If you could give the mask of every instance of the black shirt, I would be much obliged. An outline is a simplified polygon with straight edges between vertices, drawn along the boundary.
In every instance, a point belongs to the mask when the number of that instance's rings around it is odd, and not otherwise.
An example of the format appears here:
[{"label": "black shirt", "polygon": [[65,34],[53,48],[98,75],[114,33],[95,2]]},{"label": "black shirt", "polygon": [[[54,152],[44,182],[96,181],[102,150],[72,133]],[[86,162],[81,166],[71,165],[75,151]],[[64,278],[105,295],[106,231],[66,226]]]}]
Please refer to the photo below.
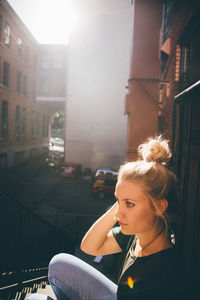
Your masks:
[{"label": "black shirt", "polygon": [[[163,300],[167,299],[172,300],[186,299],[187,282],[184,282],[183,269],[175,246],[168,249],[163,250],[148,256],[138,257],[134,262],[124,273],[120,279],[118,284],[117,299],[120,300],[131,300],[140,299],[151,300],[149,299],[158,300],[156,299]],[[131,245],[132,238],[134,237],[122,234],[120,227],[115,227],[113,230],[113,234],[122,251],[123,257],[125,257]]]}]

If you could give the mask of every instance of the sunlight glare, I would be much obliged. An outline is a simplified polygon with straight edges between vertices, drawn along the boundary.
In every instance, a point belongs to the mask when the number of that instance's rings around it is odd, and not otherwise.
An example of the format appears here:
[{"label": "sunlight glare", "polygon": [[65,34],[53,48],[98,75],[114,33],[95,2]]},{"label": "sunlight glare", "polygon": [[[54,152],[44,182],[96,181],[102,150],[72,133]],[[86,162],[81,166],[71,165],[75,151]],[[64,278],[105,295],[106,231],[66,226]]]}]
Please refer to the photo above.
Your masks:
[{"label": "sunlight glare", "polygon": [[38,30],[43,36],[43,40],[51,40],[55,43],[59,44],[64,43],[68,43],[70,31],[74,30],[78,23],[78,15],[72,7],[69,2],[69,0],[57,0],[55,8],[55,1],[43,0],[40,5],[40,12],[41,16],[40,21],[37,25],[38,26]]},{"label": "sunlight glare", "polygon": [[[39,43],[46,44],[64,44],[68,43],[70,31],[74,31],[77,27],[79,22],[79,15],[76,8],[74,7],[73,0],[57,0],[56,2],[53,0],[32,0],[28,2],[25,2],[25,5],[19,7],[23,15],[22,19],[33,35]],[[17,4],[15,1],[10,0],[11,6],[14,1],[13,7]]]}]

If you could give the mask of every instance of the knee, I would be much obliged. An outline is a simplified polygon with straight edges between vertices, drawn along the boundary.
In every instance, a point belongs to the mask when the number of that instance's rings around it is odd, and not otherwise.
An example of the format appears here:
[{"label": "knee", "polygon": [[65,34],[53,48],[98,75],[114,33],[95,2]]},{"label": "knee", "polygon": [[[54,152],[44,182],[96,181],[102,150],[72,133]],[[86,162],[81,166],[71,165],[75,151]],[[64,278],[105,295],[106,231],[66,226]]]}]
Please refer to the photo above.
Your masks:
[{"label": "knee", "polygon": [[73,256],[69,254],[64,253],[60,253],[60,254],[55,255],[51,260],[49,264],[48,271],[48,277],[51,278],[59,278],[59,276],[62,272],[64,265],[66,266],[66,264],[70,261]]}]

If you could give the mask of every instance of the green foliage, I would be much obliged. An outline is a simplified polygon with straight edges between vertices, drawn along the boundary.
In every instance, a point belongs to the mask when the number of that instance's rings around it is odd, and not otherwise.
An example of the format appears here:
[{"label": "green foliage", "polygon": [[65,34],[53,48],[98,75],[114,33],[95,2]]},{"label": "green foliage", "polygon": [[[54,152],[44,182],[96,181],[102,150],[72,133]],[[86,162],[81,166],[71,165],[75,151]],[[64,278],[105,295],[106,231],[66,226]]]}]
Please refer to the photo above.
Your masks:
[{"label": "green foliage", "polygon": [[56,113],[54,117],[54,120],[51,126],[54,129],[63,129],[64,127],[65,119],[65,115],[63,111],[60,111]]}]

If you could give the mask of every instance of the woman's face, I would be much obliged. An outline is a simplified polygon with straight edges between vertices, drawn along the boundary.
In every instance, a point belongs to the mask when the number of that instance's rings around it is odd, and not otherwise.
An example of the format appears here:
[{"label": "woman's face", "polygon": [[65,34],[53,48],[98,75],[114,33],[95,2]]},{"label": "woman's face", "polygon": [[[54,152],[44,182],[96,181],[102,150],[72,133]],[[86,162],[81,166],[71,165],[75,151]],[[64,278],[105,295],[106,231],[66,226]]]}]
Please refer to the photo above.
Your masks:
[{"label": "woman's face", "polygon": [[119,219],[119,225],[120,223],[122,233],[130,235],[134,234],[147,233],[154,229],[157,223],[157,216],[155,215],[155,211],[150,203],[150,202],[146,195],[143,191],[142,185],[138,183],[133,182],[129,181],[121,181],[117,183],[115,191],[115,195],[118,202],[118,208],[117,215]]}]

